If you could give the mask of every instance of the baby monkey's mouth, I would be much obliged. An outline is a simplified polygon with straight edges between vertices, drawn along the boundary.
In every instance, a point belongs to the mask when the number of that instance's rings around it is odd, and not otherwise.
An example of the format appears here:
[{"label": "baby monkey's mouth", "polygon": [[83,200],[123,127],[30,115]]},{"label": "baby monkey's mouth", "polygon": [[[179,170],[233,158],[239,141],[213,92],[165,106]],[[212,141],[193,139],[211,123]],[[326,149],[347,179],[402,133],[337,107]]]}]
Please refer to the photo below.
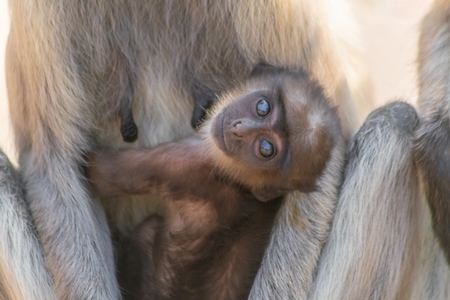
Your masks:
[{"label": "baby monkey's mouth", "polygon": [[228,151],[225,140],[224,135],[224,123],[225,115],[223,111],[222,113],[215,118],[212,128],[211,133],[213,137],[213,139],[217,147],[221,150],[226,154]]}]

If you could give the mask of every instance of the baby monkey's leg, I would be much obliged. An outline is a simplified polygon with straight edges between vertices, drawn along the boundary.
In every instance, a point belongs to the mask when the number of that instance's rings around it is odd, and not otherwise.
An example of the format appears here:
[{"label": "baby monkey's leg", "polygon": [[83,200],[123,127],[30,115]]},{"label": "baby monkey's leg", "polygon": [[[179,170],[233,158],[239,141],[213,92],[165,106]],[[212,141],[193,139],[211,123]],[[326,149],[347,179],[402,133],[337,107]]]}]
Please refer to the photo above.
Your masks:
[{"label": "baby monkey's leg", "polygon": [[130,235],[122,244],[121,252],[118,263],[118,280],[122,290],[123,297],[128,300],[133,299],[152,299],[155,294],[155,288],[153,283],[154,265],[153,249],[156,236],[162,222],[162,218],[158,215],[154,214],[146,218]]}]

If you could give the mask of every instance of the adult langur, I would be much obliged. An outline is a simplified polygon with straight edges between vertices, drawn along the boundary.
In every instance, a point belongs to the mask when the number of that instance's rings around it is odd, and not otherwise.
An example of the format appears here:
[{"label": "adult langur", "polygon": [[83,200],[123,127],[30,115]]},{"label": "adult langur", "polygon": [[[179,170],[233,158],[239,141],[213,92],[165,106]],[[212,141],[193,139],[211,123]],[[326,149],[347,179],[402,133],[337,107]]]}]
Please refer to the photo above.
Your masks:
[{"label": "adult langur", "polygon": [[[85,154],[95,147],[148,147],[190,135],[194,98],[197,93],[215,95],[241,82],[257,62],[262,61],[278,66],[306,69],[320,83],[338,111],[345,139],[350,137],[356,125],[353,101],[359,105],[369,98],[350,20],[344,1],[318,1],[314,0],[217,2],[212,5],[196,1],[104,1],[90,2],[46,0],[37,2],[10,1],[11,28],[7,49],[7,83],[11,114],[27,207],[20,200],[20,193],[1,194],[0,211],[4,225],[0,230],[0,286],[7,299],[118,299],[120,295],[115,275],[113,239],[118,241],[149,214],[161,211],[162,201],[144,196],[125,199],[96,199],[87,190],[81,167]],[[401,109],[386,108],[384,113],[376,113],[351,143],[345,180],[336,209],[337,190],[341,182],[343,160],[327,167],[319,183],[321,198],[311,194],[291,193],[283,201],[273,227],[270,241],[250,294],[253,299],[294,298],[326,299],[325,295],[337,298],[342,294],[348,299],[394,297],[439,299],[447,297],[448,267],[441,262],[441,253],[431,234],[430,219],[419,200],[415,170],[407,158],[410,154],[409,131],[398,131],[398,118],[414,119],[414,114],[400,104]],[[13,171],[6,163],[4,169],[9,174]],[[329,234],[328,244],[321,251]]]}]

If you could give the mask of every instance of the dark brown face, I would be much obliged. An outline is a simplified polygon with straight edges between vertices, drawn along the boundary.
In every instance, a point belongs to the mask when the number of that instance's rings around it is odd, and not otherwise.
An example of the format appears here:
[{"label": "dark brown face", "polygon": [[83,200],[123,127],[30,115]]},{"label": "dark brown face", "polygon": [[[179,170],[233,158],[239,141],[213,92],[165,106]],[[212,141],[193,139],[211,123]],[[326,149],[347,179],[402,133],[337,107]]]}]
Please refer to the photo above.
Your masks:
[{"label": "dark brown face", "polygon": [[260,89],[244,95],[239,99],[228,106],[215,119],[212,128],[212,133],[215,144],[228,156],[232,158],[237,162],[244,163],[260,169],[281,169],[288,153],[288,137],[286,132],[286,128],[284,107],[276,91],[265,89]]},{"label": "dark brown face", "polygon": [[310,78],[306,72],[300,70],[294,71],[266,66],[256,68],[246,85],[229,94],[222,103],[228,103],[212,118],[211,131],[214,143],[230,160],[219,164],[224,172],[251,189],[254,195],[261,200],[269,200],[295,190],[309,192],[315,189],[316,183],[330,158],[331,152],[340,139],[340,124],[335,110],[331,108],[319,84]]}]

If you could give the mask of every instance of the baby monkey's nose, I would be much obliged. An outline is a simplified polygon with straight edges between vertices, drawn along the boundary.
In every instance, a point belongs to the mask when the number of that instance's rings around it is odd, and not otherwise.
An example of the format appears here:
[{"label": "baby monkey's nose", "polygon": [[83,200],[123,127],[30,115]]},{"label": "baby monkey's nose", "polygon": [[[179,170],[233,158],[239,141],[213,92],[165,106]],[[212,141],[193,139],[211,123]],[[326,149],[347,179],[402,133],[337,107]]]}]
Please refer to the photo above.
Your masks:
[{"label": "baby monkey's nose", "polygon": [[251,132],[258,129],[258,125],[254,122],[250,120],[242,119],[238,119],[240,120],[236,120],[231,123],[231,127],[230,129],[233,134],[237,137],[242,138],[249,135]]}]

